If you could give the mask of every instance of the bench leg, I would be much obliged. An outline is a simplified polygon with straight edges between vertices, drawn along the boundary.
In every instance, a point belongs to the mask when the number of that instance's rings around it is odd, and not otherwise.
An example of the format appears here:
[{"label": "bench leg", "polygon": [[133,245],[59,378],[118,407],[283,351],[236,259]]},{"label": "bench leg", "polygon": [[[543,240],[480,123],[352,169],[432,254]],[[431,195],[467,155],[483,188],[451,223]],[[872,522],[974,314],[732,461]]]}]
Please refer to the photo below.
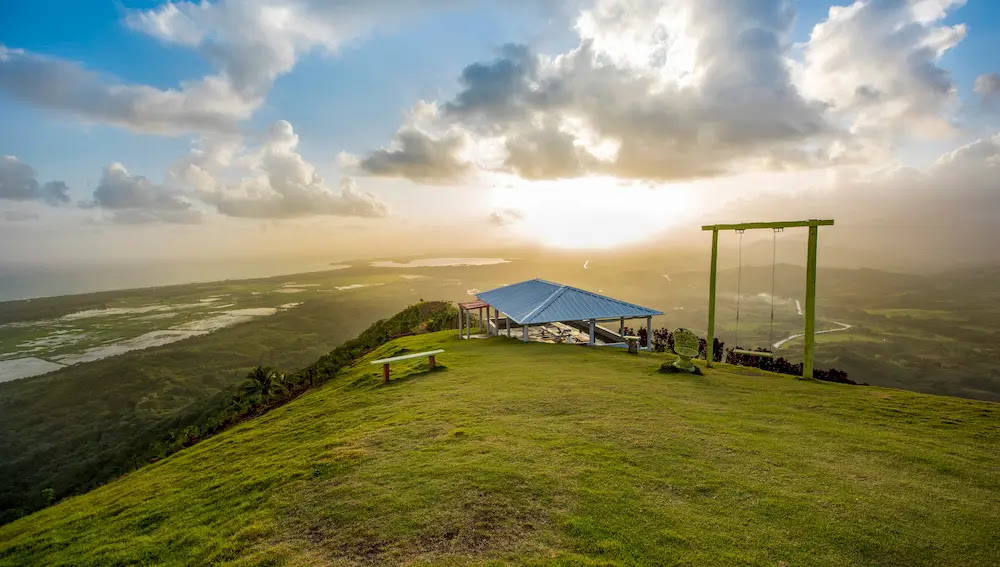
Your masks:
[{"label": "bench leg", "polygon": [[429,358],[429,367],[430,369],[434,369],[436,365],[436,362],[435,355],[430,355]]},{"label": "bench leg", "polygon": [[388,383],[390,374],[390,366],[388,363],[384,364],[383,365],[383,384]]}]

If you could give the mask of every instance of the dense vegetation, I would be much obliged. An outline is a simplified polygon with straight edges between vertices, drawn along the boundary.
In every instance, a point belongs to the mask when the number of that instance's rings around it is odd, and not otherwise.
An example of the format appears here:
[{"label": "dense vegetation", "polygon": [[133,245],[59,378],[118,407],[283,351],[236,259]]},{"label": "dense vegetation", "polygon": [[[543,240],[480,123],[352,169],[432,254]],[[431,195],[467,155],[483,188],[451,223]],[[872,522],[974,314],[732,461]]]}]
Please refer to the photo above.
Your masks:
[{"label": "dense vegetation", "polygon": [[[0,523],[7,522],[65,496],[86,491],[147,462],[157,451],[150,446],[161,440],[164,451],[171,443],[167,435],[201,423],[239,392],[247,371],[260,365],[292,370],[305,367],[366,328],[373,320],[388,316],[414,300],[376,288],[364,295],[312,294],[300,307],[227,328],[205,336],[70,367],[43,376],[0,383],[0,509]],[[219,283],[117,293],[119,297],[137,293],[140,301],[188,301],[184,295],[232,292],[247,282]],[[105,307],[106,294],[30,301],[46,318],[77,310]],[[0,317],[32,317],[21,302],[0,304]]]},{"label": "dense vegetation", "polygon": [[[404,337],[375,349],[325,383],[280,407],[84,495],[72,498],[0,528],[0,564],[97,566],[134,564],[309,565],[635,565],[992,566],[1000,562],[1000,527],[995,520],[1000,491],[999,410],[995,404],[891,390],[803,380],[720,364],[700,377],[657,373],[658,365],[672,356],[493,339],[462,342],[450,332]],[[420,359],[399,363],[386,386],[371,359],[434,348],[446,349],[433,373]]]},{"label": "dense vegetation", "polygon": [[[796,376],[802,376],[803,370],[803,362],[792,363],[783,357],[766,357],[737,352],[737,350],[744,350],[740,347],[726,350],[726,362],[730,364],[760,369],[766,371]],[[847,373],[836,368],[824,369],[813,368],[813,379],[845,384],[858,385],[855,381],[849,379]],[[773,354],[768,350],[758,347],[757,352]]]}]

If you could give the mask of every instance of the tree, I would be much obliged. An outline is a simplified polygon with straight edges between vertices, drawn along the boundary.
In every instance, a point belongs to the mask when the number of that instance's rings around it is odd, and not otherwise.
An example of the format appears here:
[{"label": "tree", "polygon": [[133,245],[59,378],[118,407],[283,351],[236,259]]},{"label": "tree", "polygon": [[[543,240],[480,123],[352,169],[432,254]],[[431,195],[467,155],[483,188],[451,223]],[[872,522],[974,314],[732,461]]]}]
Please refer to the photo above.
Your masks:
[{"label": "tree", "polygon": [[41,495],[45,506],[50,506],[53,502],[55,498],[55,494],[53,488],[46,488],[41,491]]},{"label": "tree", "polygon": [[259,397],[263,402],[275,394],[280,387],[280,380],[277,372],[272,367],[266,367],[258,366],[247,374],[247,379],[243,389],[246,394],[252,397]]}]

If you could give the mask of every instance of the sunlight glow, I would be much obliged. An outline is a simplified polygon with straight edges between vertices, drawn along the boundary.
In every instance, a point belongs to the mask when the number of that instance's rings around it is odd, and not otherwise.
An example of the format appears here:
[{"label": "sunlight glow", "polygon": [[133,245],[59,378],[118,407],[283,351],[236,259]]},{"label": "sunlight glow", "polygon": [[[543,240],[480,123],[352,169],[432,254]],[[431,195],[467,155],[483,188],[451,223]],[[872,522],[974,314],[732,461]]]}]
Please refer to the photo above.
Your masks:
[{"label": "sunlight glow", "polygon": [[547,246],[570,249],[603,249],[646,241],[690,218],[693,212],[693,199],[688,191],[667,186],[624,184],[619,180],[611,177],[588,177],[579,179],[529,182],[519,181],[493,188],[490,202],[494,209],[516,211],[519,216],[505,228],[520,237]]}]

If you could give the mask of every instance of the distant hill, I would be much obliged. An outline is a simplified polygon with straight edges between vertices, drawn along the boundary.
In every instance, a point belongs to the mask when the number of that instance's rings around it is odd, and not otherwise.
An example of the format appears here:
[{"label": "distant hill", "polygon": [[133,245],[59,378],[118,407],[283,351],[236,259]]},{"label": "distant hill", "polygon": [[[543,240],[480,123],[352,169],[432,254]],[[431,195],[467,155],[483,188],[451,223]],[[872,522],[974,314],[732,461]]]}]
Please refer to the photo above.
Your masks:
[{"label": "distant hill", "polygon": [[[726,366],[705,370],[705,377],[658,374],[657,369],[670,355],[630,355],[621,350],[524,343],[505,339],[459,341],[452,331],[400,338],[385,344],[324,385],[281,407],[82,496],[74,497],[0,528],[0,565],[456,565],[487,564],[572,565],[866,565],[991,566],[1000,564],[1000,532],[996,504],[1000,499],[1000,405],[882,388],[821,383]],[[439,369],[428,373],[424,360],[393,365],[393,381],[384,387],[373,358],[444,347]]]}]

